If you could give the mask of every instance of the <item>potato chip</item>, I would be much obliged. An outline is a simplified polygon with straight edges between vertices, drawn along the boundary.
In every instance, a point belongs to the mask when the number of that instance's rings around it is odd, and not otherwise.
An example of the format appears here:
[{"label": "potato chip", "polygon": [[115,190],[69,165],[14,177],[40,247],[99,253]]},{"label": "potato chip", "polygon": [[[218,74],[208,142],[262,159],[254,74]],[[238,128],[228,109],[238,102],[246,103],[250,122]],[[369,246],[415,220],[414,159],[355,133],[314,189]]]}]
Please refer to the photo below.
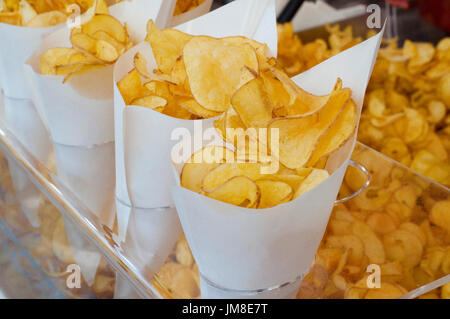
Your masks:
[{"label": "potato chip", "polygon": [[134,69],[128,73],[124,78],[117,83],[119,90],[127,105],[137,98],[143,97],[143,93],[144,87],[143,87],[141,78],[137,70]]},{"label": "potato chip", "polygon": [[352,231],[354,235],[361,239],[362,243],[363,242],[365,253],[368,257],[370,263],[379,264],[384,264],[386,256],[384,248],[382,243],[375,233],[364,223],[356,221],[358,222],[353,223]]},{"label": "potato chip", "polygon": [[348,263],[352,265],[360,265],[361,262],[364,255],[364,249],[363,242],[357,237],[353,235],[344,235],[340,236],[328,236],[325,242],[325,247],[332,248],[341,248],[349,251]]},{"label": "potato chip", "polygon": [[162,111],[167,104],[167,100],[158,96],[153,96],[149,95],[151,96],[147,96],[140,98],[134,99],[131,103],[132,105],[141,106],[160,111]]},{"label": "potato chip", "polygon": [[220,113],[212,111],[209,110],[202,107],[195,99],[187,97],[188,98],[184,98],[180,99],[178,103],[180,107],[184,108],[193,114],[201,118],[209,118],[218,116]]},{"label": "potato chip", "polygon": [[346,142],[356,130],[357,120],[357,112],[355,103],[353,101],[349,101],[345,107],[341,114],[339,114],[336,120],[326,132],[320,138],[312,155],[308,162],[307,166],[315,166],[319,160],[323,159]]},{"label": "potato chip", "polygon": [[381,283],[381,288],[379,289],[370,289],[366,294],[364,299],[394,299],[398,298],[407,293],[407,290],[400,286],[400,285],[388,283]]},{"label": "potato chip", "polygon": [[128,39],[127,31],[123,26],[121,22],[112,16],[108,14],[96,14],[90,21],[82,25],[81,30],[84,34],[86,34],[93,37],[95,33],[99,31],[103,31],[107,33],[115,39],[120,42],[125,43]]},{"label": "potato chip", "polygon": [[431,211],[431,221],[435,224],[444,229],[449,233],[450,233],[450,201],[443,201],[436,203],[433,207]]},{"label": "potato chip", "polygon": [[258,163],[225,163],[216,168],[211,170],[204,178],[202,183],[202,187],[203,191],[208,192],[212,191],[227,181],[237,176],[244,176],[252,180],[259,180],[264,176],[261,172],[261,165]]},{"label": "potato chip", "polygon": [[147,30],[148,34],[145,40],[151,44],[153,51],[159,70],[168,75],[172,70],[178,58],[182,55],[185,44],[191,40],[192,36],[186,34],[176,30],[167,29],[162,31],[158,29],[152,20],[150,20],[147,26]]}]

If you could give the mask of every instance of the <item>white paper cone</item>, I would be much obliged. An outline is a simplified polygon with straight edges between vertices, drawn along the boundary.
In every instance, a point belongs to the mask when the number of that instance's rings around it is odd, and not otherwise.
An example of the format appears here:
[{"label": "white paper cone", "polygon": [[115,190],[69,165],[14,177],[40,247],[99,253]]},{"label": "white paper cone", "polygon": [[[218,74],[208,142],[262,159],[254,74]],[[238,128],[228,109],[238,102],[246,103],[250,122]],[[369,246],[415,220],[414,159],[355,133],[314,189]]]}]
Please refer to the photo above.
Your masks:
[{"label": "white paper cone", "polygon": [[[7,127],[32,155],[39,161],[45,165],[50,155],[52,146],[47,131],[39,117],[31,100],[25,99],[19,99],[4,97],[2,102],[3,106],[3,119]],[[8,160],[9,165],[14,188],[18,200],[27,218],[33,227],[39,227],[38,211],[41,193],[32,183],[22,168],[16,165],[14,160]]]},{"label": "white paper cone", "polygon": [[[236,290],[255,290],[268,288],[290,282],[307,273],[313,263],[316,251],[321,241],[344,176],[356,139],[355,137],[329,159],[332,164],[328,168],[332,174],[325,182],[291,202],[273,208],[256,211],[231,205],[211,199],[178,186],[173,188],[172,193],[184,231],[202,275],[220,287]],[[378,51],[382,36],[382,33],[328,60],[294,79],[299,86],[314,94],[325,94],[331,91],[338,77],[342,78],[344,87],[352,88],[354,100],[361,112],[365,92]],[[204,298],[217,297],[217,291],[209,289],[201,293]],[[225,292],[221,295],[230,298],[241,298],[239,293]],[[284,288],[280,293],[285,294]]]},{"label": "white paper cone", "polygon": [[202,4],[195,8],[185,13],[172,17],[169,27],[174,27],[182,24],[194,19],[207,13],[210,11],[213,1],[214,0],[205,0]]},{"label": "white paper cone", "polygon": [[39,45],[44,37],[54,31],[66,24],[61,24],[57,26],[42,28],[35,28],[23,27],[0,23],[0,37],[1,41],[0,54],[0,86],[3,90],[5,95],[14,98],[32,98],[27,88],[25,80],[22,73],[22,67],[26,60]]},{"label": "white paper cone", "polygon": [[[144,209],[130,208],[128,226],[125,242],[121,245],[126,253],[127,258],[129,258],[138,269],[145,269],[148,276],[158,272],[165,263],[168,257],[173,250],[176,243],[182,234],[181,227],[176,210],[174,208],[162,209]],[[119,212],[129,208],[118,201],[116,204]]]},{"label": "white paper cone", "polygon": [[341,9],[336,9],[322,0],[318,0],[315,2],[305,1],[292,20],[293,27],[296,32],[309,29],[327,24],[328,23],[333,23],[354,17],[363,15],[367,12],[365,5],[357,5]]},{"label": "white paper cone", "polygon": [[[180,142],[175,137],[172,141],[172,135],[176,129],[184,128],[189,131],[192,137],[196,125],[212,126],[213,119],[202,121],[190,121],[175,119],[146,108],[135,106],[126,106],[116,84],[114,90],[116,137],[116,173],[117,195],[120,200],[128,205],[137,207],[148,208],[167,207],[172,206],[170,188],[175,182],[171,173],[172,169],[170,162],[172,147]],[[175,28],[190,34],[220,37],[242,35],[267,44],[274,56],[277,50],[277,33],[275,21],[275,0],[239,0]],[[114,72],[115,84],[133,68],[133,58],[136,52],[140,52],[147,58],[149,70],[153,70],[157,67],[151,47],[148,43],[141,43],[122,56],[116,64]]]}]

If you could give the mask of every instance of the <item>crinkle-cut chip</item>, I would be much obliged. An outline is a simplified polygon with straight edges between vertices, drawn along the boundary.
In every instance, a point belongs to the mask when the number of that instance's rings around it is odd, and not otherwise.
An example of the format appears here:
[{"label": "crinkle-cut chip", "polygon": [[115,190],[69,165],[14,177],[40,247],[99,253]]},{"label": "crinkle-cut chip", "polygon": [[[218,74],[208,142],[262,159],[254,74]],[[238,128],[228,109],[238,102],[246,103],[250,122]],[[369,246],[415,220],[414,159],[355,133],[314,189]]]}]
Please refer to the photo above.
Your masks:
[{"label": "crinkle-cut chip", "polygon": [[263,209],[277,206],[290,201],[293,195],[293,189],[286,183],[278,181],[266,180],[259,180],[255,182],[261,193],[258,209]]},{"label": "crinkle-cut chip", "polygon": [[384,263],[386,259],[386,257],[383,245],[381,241],[377,236],[372,230],[371,228],[364,223],[359,221],[354,221],[352,228],[352,233],[356,236],[360,238],[364,245],[364,250],[366,255],[369,259],[370,263],[378,264],[380,265]]},{"label": "crinkle-cut chip", "polygon": [[185,44],[192,38],[192,36],[176,30],[168,29],[162,31],[158,29],[152,20],[150,20],[147,26],[147,33],[146,41],[151,44],[153,51],[159,70],[165,74],[170,74],[178,58],[182,55]]},{"label": "crinkle-cut chip", "polygon": [[261,77],[252,80],[244,85],[239,89],[235,93],[231,100],[231,104],[240,117],[242,121],[247,128],[265,128],[268,126],[272,119],[273,104],[266,92],[264,82]]},{"label": "crinkle-cut chip", "polygon": [[244,176],[253,180],[258,180],[264,177],[264,174],[261,173],[262,169],[262,165],[258,163],[225,163],[210,171],[204,178],[202,183],[202,187],[203,191],[208,192],[212,191],[227,181],[234,177],[239,176]]},{"label": "crinkle-cut chip", "polygon": [[289,168],[295,169],[303,167],[311,157],[321,136],[325,133],[336,120],[338,116],[343,110],[351,96],[351,89],[343,89],[333,93],[324,107],[318,112],[309,116],[301,116],[290,118],[275,119],[269,126],[269,145],[274,145],[272,139],[272,129],[279,129],[279,138],[280,162]]},{"label": "crinkle-cut chip", "polygon": [[193,114],[205,119],[215,117],[220,115],[221,114],[204,108],[194,99],[192,98],[183,98],[178,101],[178,105],[183,108],[187,110]]},{"label": "crinkle-cut chip", "polygon": [[450,234],[450,201],[440,201],[434,205],[431,211],[431,221],[436,225],[444,229]]},{"label": "crinkle-cut chip", "polygon": [[162,110],[167,104],[167,100],[161,97],[157,96],[148,96],[144,97],[135,99],[131,102],[131,105],[140,106],[156,110]]},{"label": "crinkle-cut chip", "polygon": [[181,179],[181,186],[186,188],[194,192],[201,193],[202,191],[201,187],[204,177],[213,169],[217,167],[226,161],[234,158],[234,153],[227,148],[215,146],[209,146],[193,154],[188,162],[183,167],[180,179]]},{"label": "crinkle-cut chip", "polygon": [[340,248],[344,250],[348,250],[349,252],[348,259],[348,263],[352,265],[360,265],[364,256],[364,247],[362,241],[356,236],[352,235],[332,236],[327,237],[325,241],[325,247],[330,248]]},{"label": "crinkle-cut chip", "polygon": [[32,27],[39,28],[57,25],[66,22],[67,18],[67,16],[63,13],[59,11],[49,11],[51,12],[47,12],[40,14],[36,15],[33,19],[28,22],[27,27]]},{"label": "crinkle-cut chip", "polygon": [[[325,106],[330,99],[331,95],[321,96],[317,96],[303,90],[292,80],[282,71],[274,67],[270,69],[277,79],[281,82],[288,93],[290,97],[289,105],[285,105],[287,112],[289,116],[306,115],[312,114],[318,111]],[[342,88],[342,80],[338,79],[334,89],[334,92],[340,91]]]},{"label": "crinkle-cut chip", "polygon": [[307,165],[308,166],[315,166],[319,161],[344,145],[356,130],[357,118],[357,112],[355,103],[352,100],[348,102],[343,111],[336,120],[320,139]]},{"label": "crinkle-cut chip", "polygon": [[253,70],[258,70],[258,61],[254,48],[247,44],[239,45],[229,43],[225,41],[203,36],[192,38],[184,47],[183,52],[184,60],[191,90],[193,95],[197,102],[205,108],[218,112],[225,112],[231,105],[231,99],[236,90],[245,83],[241,83],[242,77],[242,73],[247,71],[243,67],[247,67]]},{"label": "crinkle-cut chip", "polygon": [[297,198],[303,194],[315,188],[321,184],[323,182],[330,176],[327,170],[313,169],[312,171],[300,185],[300,186],[297,190],[294,196],[294,199]]},{"label": "crinkle-cut chip", "polygon": [[144,89],[140,74],[138,73],[136,69],[131,70],[124,78],[117,83],[120,92],[124,100],[126,105],[130,105],[132,101],[143,96],[142,94]]},{"label": "crinkle-cut chip", "polygon": [[71,55],[77,51],[71,48],[53,48],[43,53],[40,57],[40,68],[41,74],[48,75],[56,75],[56,67],[59,65],[69,64],[70,62],[69,60]]},{"label": "crinkle-cut chip", "polygon": [[404,230],[397,230],[385,235],[383,239],[384,248],[386,252],[386,257],[390,260],[399,262],[407,268],[411,268],[416,266],[419,264],[422,257],[423,250],[423,246],[419,238],[415,235],[408,231]]},{"label": "crinkle-cut chip", "polygon": [[369,289],[364,299],[394,299],[398,298],[407,293],[407,290],[401,286],[397,284],[382,282],[381,285],[382,286],[378,289]]},{"label": "crinkle-cut chip", "polygon": [[227,181],[221,185],[216,189],[205,193],[208,197],[224,202],[237,206],[249,208],[256,208],[258,204],[260,197],[260,191],[258,187],[255,182],[248,178],[244,176],[236,176]]},{"label": "crinkle-cut chip", "polygon": [[82,32],[90,36],[94,36],[96,32],[101,30],[107,32],[111,36],[118,41],[122,43],[126,43],[128,39],[128,35],[126,29],[119,20],[110,15],[104,14],[97,14],[88,22],[81,26]]}]

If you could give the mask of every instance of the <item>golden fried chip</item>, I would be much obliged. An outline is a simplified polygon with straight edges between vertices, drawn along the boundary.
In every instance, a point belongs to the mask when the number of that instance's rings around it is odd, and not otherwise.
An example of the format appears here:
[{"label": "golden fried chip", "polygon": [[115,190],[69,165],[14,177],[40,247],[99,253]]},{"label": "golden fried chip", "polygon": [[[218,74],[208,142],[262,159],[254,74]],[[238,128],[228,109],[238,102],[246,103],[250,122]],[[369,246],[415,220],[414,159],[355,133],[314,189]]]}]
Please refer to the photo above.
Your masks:
[{"label": "golden fried chip", "polygon": [[238,45],[227,43],[226,41],[205,37],[195,37],[186,44],[183,49],[184,60],[192,94],[200,105],[207,109],[218,112],[226,111],[231,105],[231,99],[235,91],[245,83],[241,83],[242,75],[246,67],[254,70],[258,70],[258,60],[254,49],[249,45]]}]

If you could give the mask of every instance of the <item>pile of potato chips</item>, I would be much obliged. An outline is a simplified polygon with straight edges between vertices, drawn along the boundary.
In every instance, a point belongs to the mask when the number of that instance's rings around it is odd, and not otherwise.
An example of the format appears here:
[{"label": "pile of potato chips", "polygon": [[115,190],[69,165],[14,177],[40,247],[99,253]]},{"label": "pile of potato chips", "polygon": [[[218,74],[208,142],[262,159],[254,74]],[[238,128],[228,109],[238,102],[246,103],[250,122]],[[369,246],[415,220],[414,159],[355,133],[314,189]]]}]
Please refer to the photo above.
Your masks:
[{"label": "pile of potato chips", "polygon": [[95,12],[92,6],[92,18],[86,23],[79,27],[75,27],[71,31],[70,39],[73,46],[72,48],[53,48],[44,53],[40,57],[40,64],[41,74],[65,76],[64,83],[68,81],[71,77],[114,64],[117,59],[130,48],[133,44],[130,40],[128,28],[115,18],[109,14],[108,8],[102,0],[95,0]]},{"label": "pile of potato chips", "polygon": [[[372,185],[359,196],[344,205],[338,205],[334,210],[321,246],[317,252],[316,265],[306,278],[299,293],[299,298],[334,298],[383,299],[396,298],[419,287],[450,274],[450,197],[449,193],[388,160],[366,148],[358,147],[352,159],[367,167],[372,175]],[[357,170],[350,167],[341,190],[342,196],[347,196],[357,190],[365,183],[366,177]],[[381,289],[370,289],[367,283],[368,276],[373,274],[366,269],[371,263],[381,267]],[[434,291],[424,297],[433,298],[450,298],[448,288]]]},{"label": "pile of potato chips", "polygon": [[[429,43],[417,43],[406,41],[403,48],[398,48],[396,39],[387,42],[386,46],[381,49],[368,89],[359,132],[359,140],[420,173],[448,187],[450,186],[450,108],[450,38],[445,38],[435,47]],[[341,31],[338,25],[327,28],[330,33],[328,43],[322,39],[303,45],[290,24],[279,25],[279,61],[291,76],[295,75],[352,46],[361,42],[361,38],[354,38],[350,26]]]}]

